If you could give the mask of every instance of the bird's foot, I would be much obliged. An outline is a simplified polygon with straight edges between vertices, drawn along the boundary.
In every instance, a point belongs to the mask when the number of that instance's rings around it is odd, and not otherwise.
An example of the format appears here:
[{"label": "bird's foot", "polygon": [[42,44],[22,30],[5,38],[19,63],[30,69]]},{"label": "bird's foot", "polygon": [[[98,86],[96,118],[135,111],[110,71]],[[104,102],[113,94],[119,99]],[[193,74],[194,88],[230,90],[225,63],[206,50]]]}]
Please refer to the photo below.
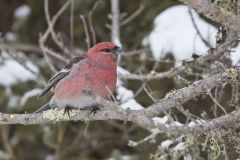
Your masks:
[{"label": "bird's foot", "polygon": [[91,114],[94,115],[96,114],[98,110],[99,110],[101,109],[97,106],[99,105],[94,104],[94,105],[89,106],[79,109],[82,110],[90,110],[90,116]]},{"label": "bird's foot", "polygon": [[63,114],[64,116],[67,112],[67,114],[70,119],[70,112],[72,111],[72,107],[71,106],[67,106],[64,108],[64,113]]},{"label": "bird's foot", "polygon": [[99,112],[100,108],[96,105],[95,105],[91,107],[90,110],[90,114],[95,115],[98,110]]}]

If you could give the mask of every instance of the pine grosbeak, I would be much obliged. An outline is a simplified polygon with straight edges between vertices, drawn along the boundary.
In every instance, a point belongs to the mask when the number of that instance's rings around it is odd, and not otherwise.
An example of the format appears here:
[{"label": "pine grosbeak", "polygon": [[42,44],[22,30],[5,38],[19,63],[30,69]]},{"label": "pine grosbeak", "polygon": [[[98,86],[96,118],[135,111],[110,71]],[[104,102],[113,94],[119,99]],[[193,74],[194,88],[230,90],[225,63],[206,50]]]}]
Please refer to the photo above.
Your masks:
[{"label": "pine grosbeak", "polygon": [[77,57],[72,59],[67,66],[54,75],[48,82],[47,86],[46,86],[38,97],[39,98],[46,94],[52,87],[54,94],[49,102],[34,112],[37,113],[52,108],[60,107],[65,108],[65,111],[69,112],[69,109],[75,108],[76,109],[96,109],[97,105],[93,98],[89,93],[100,96],[105,99],[109,99],[116,87],[117,73],[116,73],[118,54],[121,53],[121,48],[110,42],[103,42],[97,44],[90,49],[82,56]]}]

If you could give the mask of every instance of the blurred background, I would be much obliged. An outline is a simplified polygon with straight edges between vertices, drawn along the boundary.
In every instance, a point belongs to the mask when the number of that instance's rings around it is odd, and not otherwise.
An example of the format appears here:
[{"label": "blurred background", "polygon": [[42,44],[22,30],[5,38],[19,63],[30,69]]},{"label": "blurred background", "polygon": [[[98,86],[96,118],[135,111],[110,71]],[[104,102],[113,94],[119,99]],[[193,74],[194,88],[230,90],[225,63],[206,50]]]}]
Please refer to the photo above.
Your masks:
[{"label": "blurred background", "polygon": [[[65,65],[68,59],[79,55],[88,49],[84,24],[80,16],[84,16],[87,23],[91,22],[95,33],[96,42],[111,41],[111,0],[69,0],[70,3],[58,18],[54,27],[56,35],[63,46],[57,44],[50,36],[44,41],[44,45],[62,57],[50,54],[50,61],[47,60],[40,45],[40,40],[48,28],[46,17],[46,11],[43,0],[0,0],[0,32],[1,36],[0,49],[0,111],[4,113],[31,113],[49,100],[51,93],[39,100],[36,97],[50,77],[54,74],[54,70],[58,70]],[[206,19],[192,10],[175,0],[131,0],[119,0],[121,28],[120,26],[120,42],[125,51],[119,62],[119,74],[131,73],[142,74],[167,71],[173,67],[180,66],[185,59],[191,59],[193,54],[202,55],[207,54],[207,50],[216,46],[216,38],[219,25]],[[150,133],[133,124],[117,121],[106,121],[80,122],[61,122],[54,124],[45,124],[28,126],[20,125],[0,125],[0,159],[27,160],[36,159],[43,160],[97,160],[101,159],[112,160],[120,160],[157,159],[156,152],[159,146],[166,138],[166,134],[161,134],[154,140],[134,147],[128,146],[129,140],[137,141],[145,137]],[[124,108],[141,109],[157,102],[172,90],[181,88],[203,77],[209,71],[201,68],[194,68],[194,73],[186,71],[177,76],[149,81],[129,79],[125,78],[119,79],[116,95],[117,100],[121,101],[120,105]],[[191,113],[204,119],[213,118],[223,114],[221,110],[216,107],[209,96],[205,95],[188,102],[183,106]],[[219,98],[221,103],[228,112],[235,108],[227,102],[231,100],[231,86],[226,86],[221,89],[224,98]],[[65,0],[49,0],[48,8],[51,20],[66,2]],[[229,66],[238,64],[238,45],[233,52],[224,60]],[[183,113],[176,109],[169,113],[175,121],[185,124],[187,120]],[[208,158],[207,154],[201,151],[196,146],[199,159]],[[169,120],[167,116],[161,115],[158,120],[165,122]],[[231,7],[235,7],[228,4],[228,9],[234,12]],[[201,35],[197,34],[196,25]],[[89,21],[89,13],[93,14]],[[92,46],[94,38],[90,38]],[[234,100],[231,104],[237,104]],[[195,151],[187,150],[191,153]]]}]

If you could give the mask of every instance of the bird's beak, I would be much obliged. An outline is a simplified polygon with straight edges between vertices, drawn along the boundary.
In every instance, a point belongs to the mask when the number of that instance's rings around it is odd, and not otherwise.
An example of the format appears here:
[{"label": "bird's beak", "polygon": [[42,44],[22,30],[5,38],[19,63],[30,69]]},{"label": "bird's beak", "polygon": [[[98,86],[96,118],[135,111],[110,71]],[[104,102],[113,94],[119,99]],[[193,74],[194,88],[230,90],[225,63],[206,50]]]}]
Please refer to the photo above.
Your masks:
[{"label": "bird's beak", "polygon": [[112,53],[113,53],[117,55],[121,54],[123,51],[124,50],[120,47],[117,46],[113,48]]}]

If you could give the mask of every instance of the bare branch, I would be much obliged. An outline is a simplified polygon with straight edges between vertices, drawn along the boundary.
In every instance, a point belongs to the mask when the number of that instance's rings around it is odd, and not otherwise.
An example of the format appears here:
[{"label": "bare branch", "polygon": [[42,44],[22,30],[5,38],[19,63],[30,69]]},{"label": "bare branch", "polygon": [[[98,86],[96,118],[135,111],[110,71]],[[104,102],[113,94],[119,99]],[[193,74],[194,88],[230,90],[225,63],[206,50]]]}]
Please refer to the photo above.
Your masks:
[{"label": "bare branch", "polygon": [[121,45],[120,38],[120,17],[119,4],[119,0],[111,0],[111,13],[112,11],[111,17],[112,23],[111,30],[112,42],[113,42],[118,45]]},{"label": "bare branch", "polygon": [[132,74],[134,73],[123,75],[119,75],[119,78],[125,80],[149,80],[158,79],[169,78],[175,76],[184,71],[185,71],[186,67],[185,66],[181,66],[177,68],[173,68],[168,71],[159,73],[153,72],[152,72],[148,74],[141,74],[143,75],[137,74]]},{"label": "bare branch", "polygon": [[12,145],[9,139],[9,135],[8,132],[9,126],[0,126],[1,136],[2,141],[3,145],[8,153],[11,157],[11,159],[15,160],[17,159],[15,153],[14,153]]},{"label": "bare branch", "polygon": [[[41,38],[41,41],[45,42],[49,35],[56,22],[58,19],[70,4],[71,1],[68,0],[53,17],[49,26],[48,27],[48,28],[45,32]],[[47,0],[45,0],[46,2],[47,4]]]},{"label": "bare branch", "polygon": [[144,9],[145,8],[143,4],[140,4],[139,8],[131,15],[127,18],[123,20],[120,24],[120,26],[124,26],[133,20],[140,14],[141,14],[141,13]]},{"label": "bare branch", "polygon": [[84,15],[80,15],[80,17],[83,23],[85,33],[86,37],[86,41],[85,39],[87,46],[87,48],[90,49],[90,45],[91,47],[90,42],[90,38],[87,25]]},{"label": "bare branch", "polygon": [[208,94],[213,101],[216,105],[217,106],[225,113],[223,114],[227,114],[227,112],[223,106],[213,97],[210,91],[211,90],[207,91]]},{"label": "bare branch", "polygon": [[70,45],[71,51],[73,49],[74,45],[74,0],[71,0],[70,16]]},{"label": "bare branch", "polygon": [[42,54],[42,51],[37,45],[33,44],[19,44],[21,43],[7,44],[5,43],[6,46],[13,49],[17,51],[21,51],[25,53],[26,55],[26,52],[32,52],[38,54]]},{"label": "bare branch", "polygon": [[[44,6],[45,14],[48,26],[50,30],[51,36],[55,43],[63,52],[63,53],[68,54],[70,54],[70,50],[69,52],[68,48],[65,47],[62,40],[61,40],[59,36],[57,36],[54,30],[54,25],[50,24],[52,23],[49,12],[49,8],[48,4],[49,4],[48,0],[45,0],[44,2]],[[62,12],[66,10],[69,5],[69,3],[72,1],[68,0],[68,3],[65,3],[62,8],[63,8],[63,11]]]},{"label": "bare branch", "polygon": [[18,56],[17,52],[11,47],[10,47],[4,43],[4,42],[0,37],[0,50],[2,50],[7,51],[5,52],[9,54],[8,55],[18,63],[24,68],[32,74],[37,78],[38,78],[38,81],[37,82],[41,85],[46,85],[46,81],[44,77],[37,72],[35,71],[30,67],[26,64],[26,58],[21,58],[23,57]]},{"label": "bare branch", "polygon": [[168,71],[163,72],[159,73],[151,72],[153,73],[138,75],[140,74],[132,74],[134,73],[124,75],[120,75],[118,76],[122,79],[143,80],[149,80],[158,79],[169,78],[177,75],[182,72],[183,72],[190,66],[194,66],[198,65],[201,66],[205,64],[210,64],[214,61],[218,59],[223,55],[226,53],[228,53],[231,47],[236,41],[235,37],[231,34],[228,35],[229,39],[228,41],[218,46],[214,49],[210,49],[208,52],[210,53],[205,56],[202,56],[198,58],[193,61],[185,62],[187,64],[182,64],[184,65],[176,68],[173,68]]},{"label": "bare branch", "polygon": [[98,112],[93,116],[88,113],[90,112],[85,111],[73,110],[69,118],[68,115],[63,115],[64,111],[63,110],[49,110],[42,113],[36,114],[4,114],[0,113],[0,124],[19,124],[30,125],[46,123],[55,123],[61,121],[72,121],[70,120],[76,121],[83,120],[81,121],[90,120],[90,121],[97,120],[116,120],[129,121],[134,123],[141,127],[150,131],[155,128],[158,128],[162,132],[164,132],[175,135],[190,134],[201,134],[205,132],[210,132],[217,128],[224,127],[229,128],[227,127],[232,127],[240,121],[240,111],[235,111],[226,115],[213,119],[214,120],[204,122],[201,124],[196,125],[192,127],[184,126],[169,125],[161,124],[155,124],[152,119],[140,114],[136,111],[131,111],[119,109],[115,110],[102,110]]},{"label": "bare branch", "polygon": [[93,25],[92,20],[92,16],[94,12],[97,8],[100,3],[103,3],[101,2],[103,1],[99,0],[98,1],[97,0],[90,11],[89,10],[88,18],[90,31],[92,34],[93,41],[93,45],[97,44],[96,43],[96,36]]},{"label": "bare branch", "polygon": [[[52,71],[55,72],[56,72],[56,69],[52,63],[52,62],[48,55],[49,54],[57,59],[61,61],[67,62],[64,57],[60,56],[62,55],[57,54],[54,52],[50,52],[51,50],[46,47],[45,44],[46,41],[49,35],[53,29],[54,26],[56,22],[60,16],[66,9],[70,3],[70,1],[68,0],[61,8],[53,17],[51,23],[50,22],[48,28],[43,35],[40,35],[39,41],[39,45],[41,49],[43,52],[45,58],[47,62],[47,63]],[[47,2],[49,1],[45,0],[45,4],[47,4]],[[46,19],[48,16],[49,15],[46,15]],[[62,58],[59,58],[60,57]]]},{"label": "bare branch", "polygon": [[191,99],[195,98],[195,97],[207,92],[208,90],[222,85],[227,81],[228,77],[226,73],[222,73],[224,74],[220,74],[214,75],[208,78],[202,79],[204,80],[195,81],[193,84],[178,90],[172,92],[166,95],[164,99],[160,100],[161,101],[157,104],[154,104],[144,110],[144,115],[152,117],[155,116],[159,115],[159,113],[163,113],[162,112],[175,107],[181,105]]}]

